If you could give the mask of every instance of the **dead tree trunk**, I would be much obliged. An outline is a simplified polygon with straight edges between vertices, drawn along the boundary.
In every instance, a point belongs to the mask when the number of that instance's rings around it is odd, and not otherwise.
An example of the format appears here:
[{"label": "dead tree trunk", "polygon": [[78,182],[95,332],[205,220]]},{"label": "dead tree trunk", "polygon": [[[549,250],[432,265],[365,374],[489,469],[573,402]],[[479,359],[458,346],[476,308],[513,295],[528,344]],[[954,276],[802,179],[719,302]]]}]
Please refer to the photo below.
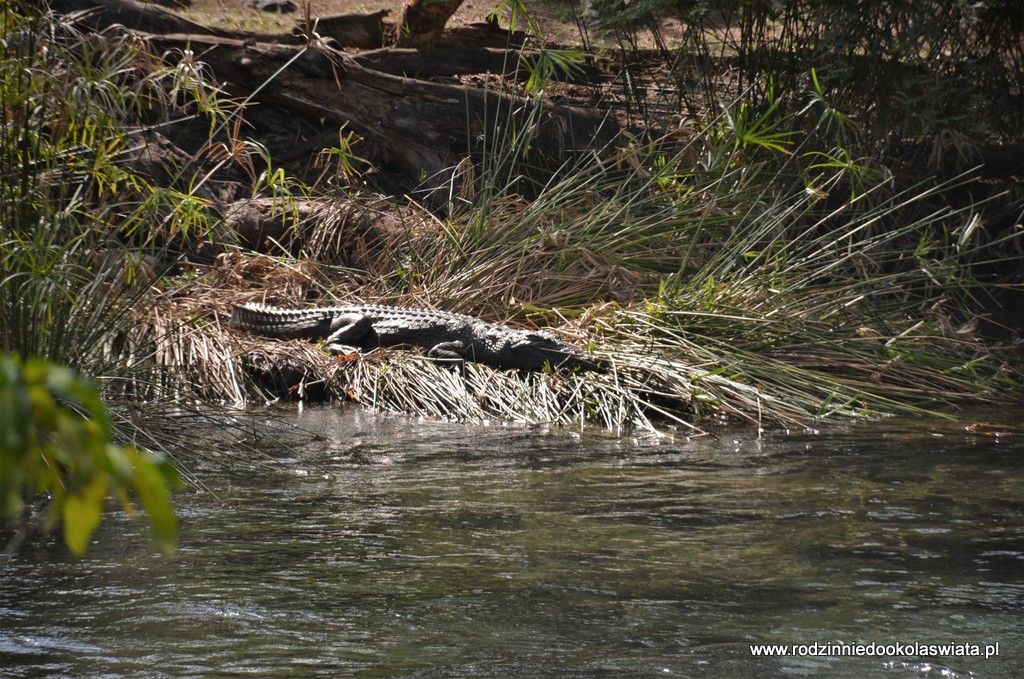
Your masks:
[{"label": "dead tree trunk", "polygon": [[397,47],[434,47],[441,35],[449,18],[456,12],[464,0],[409,0],[403,9],[395,26],[393,40]]}]

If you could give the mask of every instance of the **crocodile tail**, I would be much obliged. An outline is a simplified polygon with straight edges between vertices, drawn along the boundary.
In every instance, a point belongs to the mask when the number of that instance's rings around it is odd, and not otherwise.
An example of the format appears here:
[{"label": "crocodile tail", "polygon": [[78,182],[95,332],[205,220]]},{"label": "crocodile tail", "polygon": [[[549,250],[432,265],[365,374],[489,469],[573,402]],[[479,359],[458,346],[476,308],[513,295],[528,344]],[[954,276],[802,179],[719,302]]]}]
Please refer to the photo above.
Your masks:
[{"label": "crocodile tail", "polygon": [[246,303],[246,304],[233,307],[229,321],[229,327],[256,333],[265,333],[269,331],[280,330],[283,321],[291,320],[288,310],[282,309],[268,305],[256,303]]},{"label": "crocodile tail", "polygon": [[325,309],[311,310],[299,310],[285,309],[257,303],[249,303],[233,307],[229,323],[230,327],[261,335],[282,338],[314,338],[325,337],[329,328],[332,315],[330,311]]},{"label": "crocodile tail", "polygon": [[260,304],[249,303],[247,304],[233,307],[229,321],[229,327],[242,330],[253,330],[259,326],[261,318],[265,317],[266,312],[272,313],[277,310],[273,307]]},{"label": "crocodile tail", "polygon": [[245,311],[242,307],[236,306],[232,308],[228,325],[232,328],[237,329],[245,329],[245,324],[244,317]]}]

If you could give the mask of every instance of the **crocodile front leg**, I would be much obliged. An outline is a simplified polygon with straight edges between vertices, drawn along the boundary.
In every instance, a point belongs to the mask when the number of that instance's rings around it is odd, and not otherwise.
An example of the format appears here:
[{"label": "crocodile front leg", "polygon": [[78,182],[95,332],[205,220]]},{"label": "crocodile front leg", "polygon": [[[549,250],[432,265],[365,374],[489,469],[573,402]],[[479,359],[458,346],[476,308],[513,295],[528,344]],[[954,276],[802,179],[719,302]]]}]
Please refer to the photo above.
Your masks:
[{"label": "crocodile front leg", "polygon": [[346,313],[333,318],[330,323],[330,333],[326,339],[326,348],[333,353],[357,353],[359,349],[368,348],[363,340],[373,332],[372,319],[361,313]]},{"label": "crocodile front leg", "polygon": [[454,341],[441,342],[436,344],[427,351],[427,357],[444,365],[446,369],[454,373],[462,374],[465,378],[465,363],[468,352],[466,343],[460,340],[452,340]]},{"label": "crocodile front leg", "polygon": [[466,346],[464,341],[455,340],[453,341],[442,342],[435,345],[428,350],[427,355],[429,358],[438,360],[461,361],[465,360],[466,356]]}]

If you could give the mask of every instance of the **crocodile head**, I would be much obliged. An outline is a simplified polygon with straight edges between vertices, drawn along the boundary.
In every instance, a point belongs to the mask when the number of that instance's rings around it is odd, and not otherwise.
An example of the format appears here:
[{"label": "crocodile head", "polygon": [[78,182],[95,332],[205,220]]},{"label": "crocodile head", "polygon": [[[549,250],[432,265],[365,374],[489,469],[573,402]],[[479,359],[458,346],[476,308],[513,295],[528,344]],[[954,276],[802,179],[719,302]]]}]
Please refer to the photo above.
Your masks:
[{"label": "crocodile head", "polygon": [[522,364],[524,369],[538,369],[548,365],[555,367],[561,366],[568,367],[579,367],[583,369],[596,370],[600,369],[600,361],[596,357],[592,357],[584,352],[546,333],[538,331],[524,332],[509,343],[508,347],[514,354],[518,362]]}]

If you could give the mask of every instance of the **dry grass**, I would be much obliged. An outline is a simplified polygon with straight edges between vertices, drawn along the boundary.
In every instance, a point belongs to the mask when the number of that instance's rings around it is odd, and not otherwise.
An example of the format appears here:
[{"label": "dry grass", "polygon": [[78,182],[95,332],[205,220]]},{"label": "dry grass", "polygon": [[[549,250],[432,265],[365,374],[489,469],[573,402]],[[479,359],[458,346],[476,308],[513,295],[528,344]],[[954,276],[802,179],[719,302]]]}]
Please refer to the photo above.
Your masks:
[{"label": "dry grass", "polygon": [[[313,263],[235,253],[223,256],[214,267],[196,267],[177,291],[164,291],[147,316],[134,327],[121,351],[155,364],[168,374],[167,384],[191,384],[200,399],[237,406],[280,399],[349,400],[381,411],[397,411],[462,422],[506,421],[580,428],[596,427],[617,432],[652,432],[677,427],[694,434],[691,386],[678,376],[698,373],[644,355],[620,364],[615,360],[607,372],[516,373],[469,362],[458,368],[432,361],[417,353],[380,349],[364,356],[330,356],[315,344],[297,340],[279,341],[229,329],[226,322],[232,305],[257,300],[292,306],[307,306],[302,300],[325,293],[323,271]],[[157,384],[122,384],[122,391],[140,397],[153,396]],[[578,325],[567,322],[563,336],[580,333]]]}]

